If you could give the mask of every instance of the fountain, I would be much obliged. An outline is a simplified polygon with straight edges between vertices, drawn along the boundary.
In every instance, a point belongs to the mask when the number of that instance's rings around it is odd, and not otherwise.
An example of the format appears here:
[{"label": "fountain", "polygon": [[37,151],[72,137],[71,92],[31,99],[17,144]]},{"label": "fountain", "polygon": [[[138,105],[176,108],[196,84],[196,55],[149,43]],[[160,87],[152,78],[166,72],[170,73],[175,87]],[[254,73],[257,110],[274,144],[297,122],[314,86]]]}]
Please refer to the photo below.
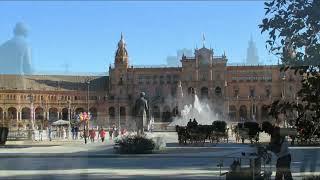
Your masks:
[{"label": "fountain", "polygon": [[190,96],[185,97],[183,96],[181,82],[179,82],[178,85],[177,90],[178,94],[177,99],[179,107],[179,109],[183,109],[181,111],[181,115],[180,117],[176,117],[174,118],[172,123],[169,124],[169,126],[175,126],[177,125],[182,126],[186,126],[189,120],[189,119],[193,119],[195,118],[198,123],[198,124],[207,125],[211,125],[213,121],[217,120],[218,118],[217,116],[210,107],[208,103],[204,101],[200,101],[194,89],[192,89],[191,96],[191,104],[189,101],[189,105],[187,102],[183,107],[183,101],[186,102],[189,98],[190,100]]}]

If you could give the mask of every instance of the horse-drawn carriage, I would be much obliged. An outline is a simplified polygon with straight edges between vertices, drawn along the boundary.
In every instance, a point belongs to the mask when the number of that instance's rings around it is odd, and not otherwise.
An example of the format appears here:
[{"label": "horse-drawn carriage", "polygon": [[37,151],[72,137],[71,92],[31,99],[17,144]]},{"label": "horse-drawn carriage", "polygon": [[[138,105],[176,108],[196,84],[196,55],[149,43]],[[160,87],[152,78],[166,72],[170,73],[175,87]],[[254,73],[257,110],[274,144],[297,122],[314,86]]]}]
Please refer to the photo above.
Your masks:
[{"label": "horse-drawn carriage", "polygon": [[222,121],[215,121],[210,125],[201,125],[193,124],[183,127],[185,126],[176,126],[176,131],[178,135],[178,138],[179,144],[189,144],[187,143],[194,144],[203,144],[208,140],[213,143],[214,142],[219,142],[222,140],[226,140],[224,141],[228,142],[228,131],[226,122]]},{"label": "horse-drawn carriage", "polygon": [[240,138],[243,144],[246,139],[250,141],[251,145],[254,141],[257,142],[259,141],[259,134],[261,130],[258,123],[254,122],[246,122],[242,123],[239,123],[235,126],[233,130],[235,134],[237,140],[240,140]]}]

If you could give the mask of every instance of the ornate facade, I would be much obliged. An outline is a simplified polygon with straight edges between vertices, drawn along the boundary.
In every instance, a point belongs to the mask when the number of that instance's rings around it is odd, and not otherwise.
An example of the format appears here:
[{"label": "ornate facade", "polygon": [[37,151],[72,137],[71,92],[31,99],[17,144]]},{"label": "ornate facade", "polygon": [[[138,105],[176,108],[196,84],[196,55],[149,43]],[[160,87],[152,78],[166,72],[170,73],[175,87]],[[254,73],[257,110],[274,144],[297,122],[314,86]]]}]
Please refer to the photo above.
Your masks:
[{"label": "ornate facade", "polygon": [[[120,125],[122,127],[129,126],[133,120],[131,116],[134,103],[141,91],[145,92],[149,101],[150,111],[156,122],[170,122],[174,116],[178,116],[183,107],[183,103],[191,103],[186,101],[181,104],[181,96],[185,100],[194,92],[201,99],[207,102],[220,118],[226,118],[232,121],[251,120],[262,121],[268,119],[266,108],[274,99],[285,98],[294,98],[300,84],[299,77],[294,76],[292,72],[281,74],[278,66],[227,66],[227,55],[215,56],[213,49],[209,49],[204,46],[199,49],[195,49],[194,57],[187,57],[183,55],[180,67],[137,68],[129,65],[129,54],[122,34],[115,55],[114,66],[109,66],[109,76],[45,76],[33,75],[28,76],[10,75],[1,75],[0,84],[0,117],[2,125],[14,128],[30,126],[30,121],[34,120],[39,127],[46,127],[48,123],[60,119],[71,120],[78,112],[90,111],[93,115],[92,124],[106,127],[112,124]],[[178,84],[181,84],[182,92],[178,91]]]}]

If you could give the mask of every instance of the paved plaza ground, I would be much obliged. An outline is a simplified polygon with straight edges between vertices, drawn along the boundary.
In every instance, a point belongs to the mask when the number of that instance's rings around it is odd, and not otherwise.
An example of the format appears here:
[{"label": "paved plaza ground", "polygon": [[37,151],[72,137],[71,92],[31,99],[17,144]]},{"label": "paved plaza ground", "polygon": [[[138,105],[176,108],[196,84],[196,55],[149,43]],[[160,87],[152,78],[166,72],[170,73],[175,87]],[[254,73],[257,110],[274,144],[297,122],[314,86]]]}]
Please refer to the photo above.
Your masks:
[{"label": "paved plaza ground", "polygon": [[[155,154],[139,155],[123,155],[115,154],[113,148],[113,141],[99,142],[84,144],[83,140],[72,141],[68,140],[61,141],[58,140],[50,142],[46,141],[38,142],[8,142],[8,146],[0,148],[0,179],[105,179],[109,178],[116,179],[121,179],[125,178],[134,179],[225,179],[225,176],[220,176],[220,169],[217,165],[222,162],[223,166],[221,172],[227,171],[234,158],[243,152],[248,152],[252,150],[249,144],[235,144],[233,139],[227,144],[222,143],[217,145],[207,144],[203,147],[181,146],[177,145],[177,138],[175,133],[155,133],[148,136],[163,137],[166,141],[167,145],[166,149]],[[320,164],[318,160],[320,147],[289,147],[292,154],[292,170],[294,179],[302,179],[303,176],[312,174],[311,171],[316,175],[320,175]],[[271,168],[275,174],[275,160],[273,157],[272,166],[266,168]],[[303,163],[305,163],[306,167],[305,172],[301,172]],[[261,139],[267,141],[267,136]]]}]

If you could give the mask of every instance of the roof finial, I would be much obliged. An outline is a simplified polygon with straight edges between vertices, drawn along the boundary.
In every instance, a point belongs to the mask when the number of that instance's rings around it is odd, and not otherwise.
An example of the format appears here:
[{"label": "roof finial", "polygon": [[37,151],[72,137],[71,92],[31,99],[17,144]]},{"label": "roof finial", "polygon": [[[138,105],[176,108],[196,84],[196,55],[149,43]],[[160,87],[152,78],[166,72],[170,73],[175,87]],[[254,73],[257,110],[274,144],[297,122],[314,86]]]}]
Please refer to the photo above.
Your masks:
[{"label": "roof finial", "polygon": [[124,37],[122,31],[121,34],[121,38],[118,44],[119,49],[120,47],[124,47],[125,46],[125,42]]},{"label": "roof finial", "polygon": [[205,33],[203,33],[202,42],[203,40],[203,47],[205,47]]}]

